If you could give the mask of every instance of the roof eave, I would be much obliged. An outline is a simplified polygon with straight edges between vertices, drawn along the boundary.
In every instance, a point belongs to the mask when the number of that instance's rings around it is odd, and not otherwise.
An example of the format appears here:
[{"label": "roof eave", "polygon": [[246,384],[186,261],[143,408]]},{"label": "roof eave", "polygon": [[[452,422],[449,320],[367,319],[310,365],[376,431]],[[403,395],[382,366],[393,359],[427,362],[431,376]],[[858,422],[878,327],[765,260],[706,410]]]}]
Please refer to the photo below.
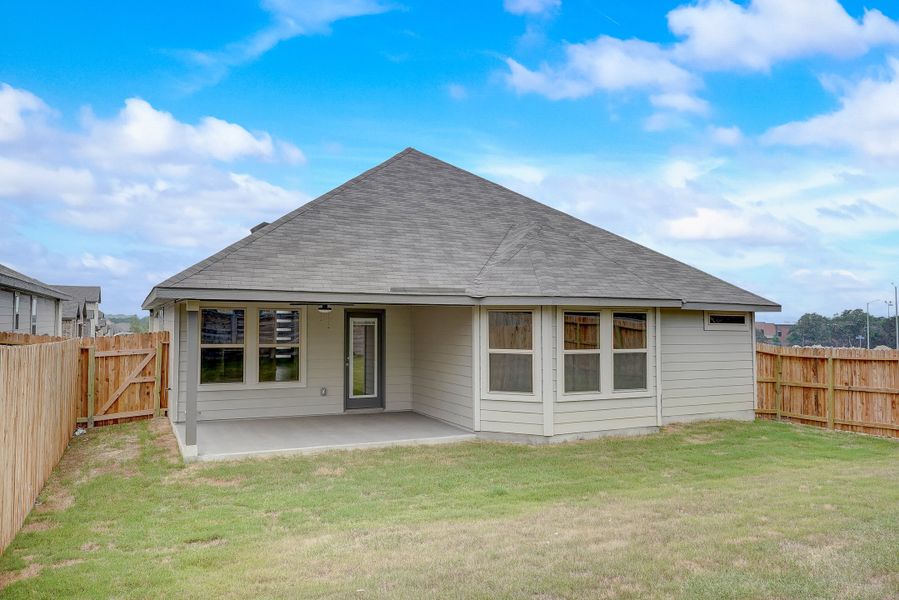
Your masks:
[{"label": "roof eave", "polygon": [[142,308],[148,310],[176,301],[185,300],[240,302],[286,302],[303,303],[416,304],[504,306],[547,305],[561,306],[638,307],[680,308],[687,310],[721,310],[745,312],[779,312],[782,308],[775,303],[764,304],[748,302],[688,302],[675,298],[582,297],[574,296],[475,296],[465,293],[447,294],[425,293],[360,293],[305,291],[226,289],[160,287],[153,288],[142,304]]}]

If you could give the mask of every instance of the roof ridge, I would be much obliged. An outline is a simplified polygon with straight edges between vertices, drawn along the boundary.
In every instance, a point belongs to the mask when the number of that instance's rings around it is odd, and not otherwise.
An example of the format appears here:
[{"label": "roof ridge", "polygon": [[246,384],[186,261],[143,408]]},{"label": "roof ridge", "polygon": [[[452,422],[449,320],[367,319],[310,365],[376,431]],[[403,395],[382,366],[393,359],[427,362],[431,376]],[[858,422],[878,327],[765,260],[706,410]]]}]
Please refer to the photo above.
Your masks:
[{"label": "roof ridge", "polygon": [[216,263],[260,238],[270,233],[299,216],[308,212],[322,203],[356,185],[375,173],[403,157],[413,152],[418,152],[413,147],[408,147],[400,152],[334,188],[326,192],[280,217],[268,225],[233,243],[207,258],[185,269],[162,282],[157,287],[177,284],[187,278],[197,274]]}]

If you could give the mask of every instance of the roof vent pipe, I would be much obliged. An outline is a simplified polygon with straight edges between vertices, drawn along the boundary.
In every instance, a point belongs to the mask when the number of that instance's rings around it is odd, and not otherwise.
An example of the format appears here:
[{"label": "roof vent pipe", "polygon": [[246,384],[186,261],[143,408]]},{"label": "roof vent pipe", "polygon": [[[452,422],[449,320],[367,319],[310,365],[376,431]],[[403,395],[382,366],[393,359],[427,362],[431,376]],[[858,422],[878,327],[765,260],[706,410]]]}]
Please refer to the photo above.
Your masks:
[{"label": "roof vent pipe", "polygon": [[259,230],[269,225],[269,223],[263,221],[250,229],[251,233],[254,233]]}]

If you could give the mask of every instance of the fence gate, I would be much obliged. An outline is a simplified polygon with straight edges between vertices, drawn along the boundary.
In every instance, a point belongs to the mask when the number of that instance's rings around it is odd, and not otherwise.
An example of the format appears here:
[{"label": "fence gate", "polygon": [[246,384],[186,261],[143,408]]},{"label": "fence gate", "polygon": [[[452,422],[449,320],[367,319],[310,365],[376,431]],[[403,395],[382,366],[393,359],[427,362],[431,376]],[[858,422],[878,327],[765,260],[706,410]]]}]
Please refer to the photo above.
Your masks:
[{"label": "fence gate", "polygon": [[168,332],[157,333],[86,339],[83,354],[83,409],[79,414],[79,421],[89,426],[112,423],[130,419],[164,414],[167,406],[168,369]]}]

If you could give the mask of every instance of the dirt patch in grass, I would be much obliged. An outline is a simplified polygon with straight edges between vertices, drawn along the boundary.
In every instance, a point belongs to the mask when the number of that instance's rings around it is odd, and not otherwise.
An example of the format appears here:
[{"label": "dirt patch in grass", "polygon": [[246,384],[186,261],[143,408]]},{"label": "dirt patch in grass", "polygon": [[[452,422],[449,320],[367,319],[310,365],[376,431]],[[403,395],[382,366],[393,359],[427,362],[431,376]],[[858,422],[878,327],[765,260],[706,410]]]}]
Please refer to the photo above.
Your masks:
[{"label": "dirt patch in grass", "polygon": [[180,452],[169,421],[167,417],[153,418],[149,423],[148,427],[152,437],[152,442],[155,447],[163,451],[163,456],[168,459],[179,462],[181,461]]},{"label": "dirt patch in grass", "polygon": [[41,565],[32,563],[20,570],[16,571],[0,571],[0,591],[12,584],[22,580],[33,578],[40,574],[42,567]]},{"label": "dirt patch in grass", "polygon": [[69,509],[74,503],[75,499],[73,494],[68,488],[63,486],[59,481],[51,480],[35,504],[34,511],[37,513],[55,513],[62,512]]},{"label": "dirt patch in grass", "polygon": [[344,469],[340,467],[327,466],[323,465],[318,467],[313,471],[312,475],[318,477],[341,477],[344,473]]},{"label": "dirt patch in grass", "polygon": [[57,526],[56,522],[49,520],[43,520],[39,521],[32,521],[22,527],[20,531],[24,533],[32,533],[46,531]]},{"label": "dirt patch in grass", "polygon": [[219,536],[210,536],[210,537],[187,540],[184,544],[191,548],[206,548],[220,546],[226,544],[227,540]]}]

